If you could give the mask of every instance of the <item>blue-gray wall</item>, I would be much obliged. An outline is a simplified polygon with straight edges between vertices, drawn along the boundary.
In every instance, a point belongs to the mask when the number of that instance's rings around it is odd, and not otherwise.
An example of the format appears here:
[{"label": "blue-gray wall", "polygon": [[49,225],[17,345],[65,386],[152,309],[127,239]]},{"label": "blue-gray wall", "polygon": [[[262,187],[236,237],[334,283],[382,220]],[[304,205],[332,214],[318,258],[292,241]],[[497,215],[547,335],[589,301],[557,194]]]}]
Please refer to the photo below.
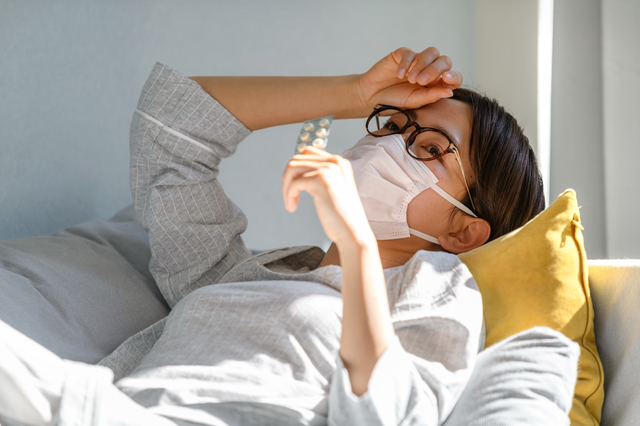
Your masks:
[{"label": "blue-gray wall", "polygon": [[[144,82],[154,62],[161,61],[188,75],[326,75],[362,72],[388,52],[403,45],[419,50],[434,44],[453,58],[455,66],[472,82],[474,70],[475,1],[292,1],[188,1],[0,0],[0,217],[0,239],[48,234],[69,225],[94,218],[107,218],[132,201],[128,184],[128,133],[130,118]],[[305,197],[298,213],[291,215],[283,210],[280,192],[280,175],[292,151],[299,126],[295,125],[255,132],[240,148],[236,156],[223,163],[221,179],[228,195],[248,214],[250,226],[244,236],[248,246],[255,249],[298,244],[328,245],[309,197]],[[360,121],[335,123],[328,150],[338,153],[355,142],[363,133]]]}]

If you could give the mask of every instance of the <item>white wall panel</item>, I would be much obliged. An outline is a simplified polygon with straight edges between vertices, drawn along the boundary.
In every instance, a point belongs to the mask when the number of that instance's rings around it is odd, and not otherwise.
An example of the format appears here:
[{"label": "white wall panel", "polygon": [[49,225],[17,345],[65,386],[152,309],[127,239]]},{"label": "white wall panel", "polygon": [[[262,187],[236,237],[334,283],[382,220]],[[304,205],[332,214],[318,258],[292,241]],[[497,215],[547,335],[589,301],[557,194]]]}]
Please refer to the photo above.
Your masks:
[{"label": "white wall panel", "polygon": [[609,257],[640,257],[640,224],[638,220],[640,209],[640,178],[639,174],[640,144],[640,27],[638,23],[640,16],[640,0],[602,0],[602,26],[604,131],[605,175],[607,239],[607,251]]},{"label": "white wall panel", "polygon": [[[475,57],[473,40],[475,10],[473,0],[420,0],[345,2],[336,0],[292,1],[110,0],[97,1],[71,0],[42,1],[2,0],[0,10],[0,230],[0,239],[46,234],[72,224],[98,217],[108,217],[129,203],[128,132],[131,116],[144,82],[155,61],[161,61],[188,75],[328,75],[362,72],[392,50],[403,45],[420,50],[433,44],[452,57],[456,68],[473,80]],[[304,196],[299,212],[292,215],[283,210],[280,192],[281,172],[292,154],[298,125],[256,132],[241,145],[236,156],[222,163],[221,180],[229,196],[248,214],[250,224],[244,238],[250,248],[260,249],[297,244],[328,245],[310,198]],[[362,121],[336,122],[328,150],[338,153],[357,141],[364,133]]]},{"label": "white wall panel", "polygon": [[575,189],[581,209],[581,219],[585,229],[584,234],[587,255],[591,258],[606,258],[606,248],[604,164],[602,89],[601,11],[600,0],[563,0],[555,2],[554,54],[553,61],[551,144],[551,177],[550,194],[552,199],[569,187]]},{"label": "white wall panel", "polygon": [[476,0],[476,38],[475,42],[477,63],[476,78],[471,82],[473,86],[491,97],[495,97],[516,118],[535,149],[537,138],[537,28],[538,23],[537,0]]}]

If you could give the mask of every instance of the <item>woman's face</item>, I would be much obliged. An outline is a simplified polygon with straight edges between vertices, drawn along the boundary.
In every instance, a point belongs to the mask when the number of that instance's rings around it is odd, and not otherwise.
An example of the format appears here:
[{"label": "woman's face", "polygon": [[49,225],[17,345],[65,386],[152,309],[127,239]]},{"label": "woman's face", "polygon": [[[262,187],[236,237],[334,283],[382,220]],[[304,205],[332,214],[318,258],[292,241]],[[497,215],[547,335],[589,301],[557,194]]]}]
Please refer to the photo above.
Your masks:
[{"label": "woman's face", "polygon": [[[468,184],[472,185],[475,181],[475,174],[470,162],[469,143],[471,135],[472,111],[469,105],[456,100],[442,99],[437,102],[409,112],[413,120],[423,127],[434,127],[442,130],[448,135],[458,149],[462,161]],[[427,189],[416,196],[410,203],[407,210],[407,222],[409,227],[435,237],[449,233],[450,215],[453,205],[431,189]],[[437,185],[458,200],[463,200],[467,193],[463,176],[458,161],[453,153],[449,153],[435,160],[424,162],[438,178]],[[414,129],[413,127],[402,137],[406,139]]]}]

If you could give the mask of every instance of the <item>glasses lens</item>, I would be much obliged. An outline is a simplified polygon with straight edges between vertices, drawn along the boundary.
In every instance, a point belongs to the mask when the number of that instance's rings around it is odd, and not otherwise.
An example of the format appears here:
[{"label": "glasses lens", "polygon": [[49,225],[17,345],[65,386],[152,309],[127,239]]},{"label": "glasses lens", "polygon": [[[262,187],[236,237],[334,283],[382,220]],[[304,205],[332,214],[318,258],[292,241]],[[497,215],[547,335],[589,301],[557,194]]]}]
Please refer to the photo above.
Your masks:
[{"label": "glasses lens", "polygon": [[369,133],[381,136],[399,133],[407,124],[408,120],[407,116],[402,113],[398,113],[393,110],[385,110],[377,114],[369,121],[367,129]]},{"label": "glasses lens", "polygon": [[416,135],[409,147],[410,153],[416,158],[426,160],[441,156],[449,147],[450,143],[446,136],[436,131],[425,129],[423,131]]}]

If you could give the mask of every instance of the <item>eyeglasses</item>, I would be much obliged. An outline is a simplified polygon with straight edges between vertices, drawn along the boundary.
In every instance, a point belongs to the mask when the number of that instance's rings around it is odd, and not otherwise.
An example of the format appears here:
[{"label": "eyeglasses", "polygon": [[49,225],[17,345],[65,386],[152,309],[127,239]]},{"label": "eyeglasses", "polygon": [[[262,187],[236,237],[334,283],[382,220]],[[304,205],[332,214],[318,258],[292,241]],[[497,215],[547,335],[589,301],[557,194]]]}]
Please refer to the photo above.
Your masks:
[{"label": "eyeglasses", "polygon": [[433,161],[449,153],[453,153],[460,167],[468,195],[474,210],[475,208],[458,149],[449,136],[442,130],[430,127],[423,127],[413,120],[405,110],[396,107],[385,105],[378,105],[367,120],[366,125],[367,132],[374,137],[380,137],[395,134],[405,134],[410,127],[416,128],[405,141],[406,152],[413,158],[420,161]]}]

